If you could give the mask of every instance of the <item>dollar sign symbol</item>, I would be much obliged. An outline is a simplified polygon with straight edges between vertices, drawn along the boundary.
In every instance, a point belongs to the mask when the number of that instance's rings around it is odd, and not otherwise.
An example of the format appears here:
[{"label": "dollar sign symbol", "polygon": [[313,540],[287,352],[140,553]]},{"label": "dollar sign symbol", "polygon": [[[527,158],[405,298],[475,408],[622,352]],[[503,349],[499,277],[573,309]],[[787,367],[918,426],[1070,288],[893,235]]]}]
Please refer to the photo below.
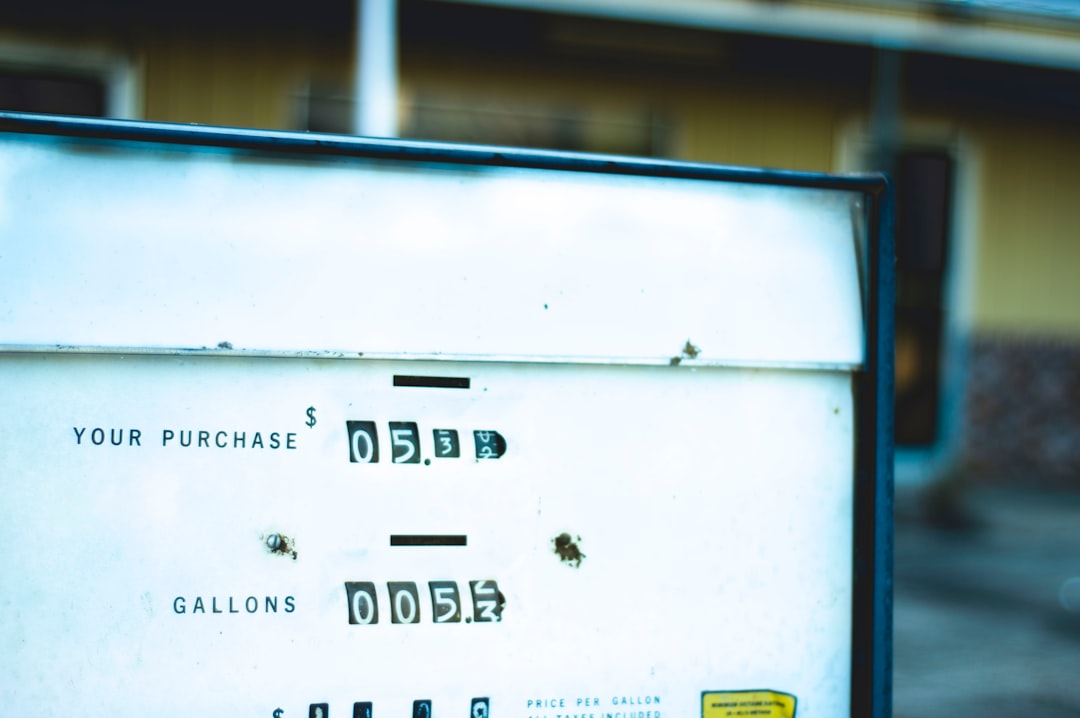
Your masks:
[{"label": "dollar sign symbol", "polygon": [[273,718],[281,718],[281,717],[284,713],[283,709],[278,708],[274,710],[273,714]]},{"label": "dollar sign symbol", "polygon": [[306,414],[308,418],[306,422],[307,427],[312,428],[317,422],[314,415],[316,410],[314,406],[307,408]]}]

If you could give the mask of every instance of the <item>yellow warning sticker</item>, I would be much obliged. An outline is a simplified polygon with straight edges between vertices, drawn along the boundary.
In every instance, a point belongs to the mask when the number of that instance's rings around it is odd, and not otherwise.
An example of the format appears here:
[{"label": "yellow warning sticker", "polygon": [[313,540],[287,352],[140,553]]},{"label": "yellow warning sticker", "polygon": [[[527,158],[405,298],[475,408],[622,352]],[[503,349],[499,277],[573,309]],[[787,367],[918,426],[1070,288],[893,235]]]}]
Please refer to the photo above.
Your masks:
[{"label": "yellow warning sticker", "polygon": [[738,717],[755,718],[794,718],[796,710],[796,698],[792,695],[770,690],[753,690],[749,691],[714,691],[702,693],[702,718],[734,718]]}]

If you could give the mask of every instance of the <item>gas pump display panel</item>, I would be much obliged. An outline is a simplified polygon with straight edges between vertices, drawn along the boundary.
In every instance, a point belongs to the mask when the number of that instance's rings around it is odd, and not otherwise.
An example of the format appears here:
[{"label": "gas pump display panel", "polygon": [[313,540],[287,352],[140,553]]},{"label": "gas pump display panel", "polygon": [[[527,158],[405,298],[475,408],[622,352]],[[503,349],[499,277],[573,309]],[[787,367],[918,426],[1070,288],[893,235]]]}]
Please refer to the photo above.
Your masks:
[{"label": "gas pump display panel", "polygon": [[9,117],[0,144],[0,456],[3,463],[0,702],[11,715],[144,715],[595,718],[851,715],[860,594],[854,571],[860,423],[868,420],[860,382],[870,364],[868,193],[855,186],[781,182],[629,160],[603,172],[588,158],[339,139],[314,150],[309,136]]}]

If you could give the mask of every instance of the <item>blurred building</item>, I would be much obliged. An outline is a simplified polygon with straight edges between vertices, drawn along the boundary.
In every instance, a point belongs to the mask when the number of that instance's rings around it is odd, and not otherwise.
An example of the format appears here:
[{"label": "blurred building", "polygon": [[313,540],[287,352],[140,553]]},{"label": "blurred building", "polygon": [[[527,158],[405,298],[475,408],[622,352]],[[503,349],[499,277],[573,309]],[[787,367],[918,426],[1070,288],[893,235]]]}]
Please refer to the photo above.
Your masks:
[{"label": "blurred building", "polygon": [[147,3],[130,0],[37,0],[0,13],[0,108],[219,125],[372,134],[616,153],[816,171],[889,170],[895,178],[898,200],[897,416],[898,476],[901,481],[931,478],[958,469],[1028,481],[1080,482],[1080,199],[1080,7],[1070,0],[391,0],[232,0]]}]

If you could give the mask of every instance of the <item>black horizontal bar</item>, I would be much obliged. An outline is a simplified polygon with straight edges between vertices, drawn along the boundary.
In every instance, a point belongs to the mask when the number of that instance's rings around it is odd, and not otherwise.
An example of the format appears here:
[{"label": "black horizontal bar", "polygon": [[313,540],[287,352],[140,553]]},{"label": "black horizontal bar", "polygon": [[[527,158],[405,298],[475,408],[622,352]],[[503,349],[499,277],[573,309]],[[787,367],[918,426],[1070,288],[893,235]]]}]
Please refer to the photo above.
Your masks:
[{"label": "black horizontal bar", "polygon": [[415,387],[438,388],[466,389],[470,389],[470,377],[462,377],[426,376],[402,375],[394,375],[393,380],[393,386],[398,387]]},{"label": "black horizontal bar", "polygon": [[414,546],[467,546],[467,535],[390,535],[390,544],[392,547],[399,546],[403,547]]}]

